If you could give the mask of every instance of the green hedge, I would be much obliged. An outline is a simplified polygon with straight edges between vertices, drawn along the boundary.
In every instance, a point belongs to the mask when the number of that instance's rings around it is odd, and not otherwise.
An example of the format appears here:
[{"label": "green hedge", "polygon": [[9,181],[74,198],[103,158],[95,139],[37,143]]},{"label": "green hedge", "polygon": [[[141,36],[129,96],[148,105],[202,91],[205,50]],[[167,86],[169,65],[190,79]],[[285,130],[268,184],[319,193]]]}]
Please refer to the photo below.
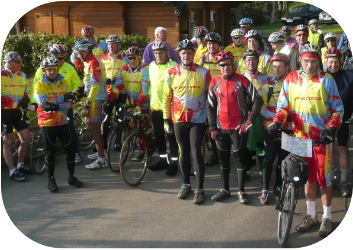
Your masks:
[{"label": "green hedge", "polygon": [[[35,73],[41,62],[44,58],[49,56],[48,49],[50,45],[57,43],[64,45],[67,49],[66,58],[66,62],[70,62],[70,56],[73,50],[71,49],[76,42],[83,39],[80,37],[76,37],[60,35],[48,35],[44,33],[36,34],[25,30],[19,34],[13,35],[9,35],[5,41],[3,48],[1,61],[3,62],[3,58],[6,53],[10,51],[14,51],[21,55],[23,60],[22,71],[26,73],[27,77],[29,78],[33,77]],[[129,47],[133,45],[145,48],[148,43],[148,39],[138,35],[122,35],[121,38],[122,39],[121,50],[125,50]],[[100,36],[95,38],[98,39],[104,40],[106,36]],[[82,75],[82,72],[77,72],[81,75]]]}]

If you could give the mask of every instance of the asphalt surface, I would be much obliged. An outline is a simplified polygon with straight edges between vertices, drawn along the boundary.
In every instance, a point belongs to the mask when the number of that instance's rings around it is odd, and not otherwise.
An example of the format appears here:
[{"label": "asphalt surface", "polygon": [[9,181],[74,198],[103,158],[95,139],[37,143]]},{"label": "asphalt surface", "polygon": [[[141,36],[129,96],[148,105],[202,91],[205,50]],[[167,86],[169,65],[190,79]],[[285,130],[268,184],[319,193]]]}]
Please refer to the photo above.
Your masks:
[{"label": "asphalt surface", "polygon": [[[245,184],[250,201],[248,206],[240,204],[236,195],[237,191],[236,171],[233,164],[231,171],[231,197],[215,204],[210,198],[222,187],[218,166],[207,167],[204,185],[206,198],[203,205],[193,205],[193,194],[185,200],[178,199],[177,194],[182,183],[180,172],[174,177],[165,176],[164,171],[148,171],[142,183],[136,188],[129,187],[124,184],[119,174],[113,173],[108,168],[92,171],[87,170],[83,167],[90,162],[84,155],[90,152],[83,152],[84,162],[76,166],[76,175],[84,184],[81,189],[67,185],[67,174],[64,155],[58,156],[55,174],[59,190],[58,194],[47,191],[47,174],[29,176],[25,182],[17,183],[9,179],[7,167],[3,165],[1,169],[1,185],[4,208],[1,214],[1,232],[2,244],[16,248],[21,246],[34,249],[42,247],[34,242],[46,246],[64,248],[143,248],[147,247],[172,248],[278,248],[276,233],[278,212],[274,209],[275,201],[272,191],[270,195],[270,203],[263,207],[258,200],[261,190],[257,165],[251,168],[251,179]],[[335,188],[332,209],[334,233],[324,240],[318,236],[319,224],[305,233],[295,232],[295,225],[299,224],[306,212],[304,194],[302,194],[296,208],[290,236],[287,243],[287,247],[299,247],[308,246],[321,241],[310,248],[324,248],[351,242],[347,229],[351,228],[346,220],[341,223],[346,214],[350,199],[340,197],[339,189]],[[321,222],[322,208],[318,192],[316,204],[319,220]],[[192,187],[195,188],[195,178],[192,177]],[[5,209],[10,219],[17,229],[11,223],[6,216]],[[348,213],[351,222],[353,211]],[[352,160],[353,150],[351,145],[350,154]],[[350,173],[348,179],[353,180]],[[26,239],[21,232],[31,240]]]}]

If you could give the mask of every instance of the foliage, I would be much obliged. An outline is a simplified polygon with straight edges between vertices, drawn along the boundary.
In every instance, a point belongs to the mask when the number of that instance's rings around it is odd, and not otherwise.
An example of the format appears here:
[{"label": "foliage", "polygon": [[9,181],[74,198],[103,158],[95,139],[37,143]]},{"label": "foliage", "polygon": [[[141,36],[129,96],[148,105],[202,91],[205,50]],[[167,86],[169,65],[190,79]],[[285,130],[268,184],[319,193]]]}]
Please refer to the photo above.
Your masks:
[{"label": "foliage", "polygon": [[268,23],[271,17],[272,3],[268,1],[254,1],[256,2],[246,3],[242,4],[242,11],[243,17],[247,17],[252,19],[253,20],[253,24]]},{"label": "foliage", "polygon": [[[77,41],[82,40],[82,37],[76,37],[52,34],[50,35],[44,33],[36,34],[25,29],[24,31],[19,34],[13,35],[8,35],[5,41],[3,48],[1,60],[5,54],[10,51],[16,51],[22,57],[23,63],[22,67],[22,71],[26,73],[27,77],[29,78],[33,77],[35,73],[41,62],[44,58],[49,56],[48,47],[53,44],[57,43],[61,44],[65,46],[67,50],[65,61],[70,63],[70,56],[72,52],[72,48]],[[121,38],[122,40],[121,49],[124,50],[133,45],[143,48],[148,44],[148,39],[138,35],[122,35]],[[95,37],[100,39],[105,40],[104,36],[99,37]],[[81,76],[83,72],[78,72],[79,76]]]}]

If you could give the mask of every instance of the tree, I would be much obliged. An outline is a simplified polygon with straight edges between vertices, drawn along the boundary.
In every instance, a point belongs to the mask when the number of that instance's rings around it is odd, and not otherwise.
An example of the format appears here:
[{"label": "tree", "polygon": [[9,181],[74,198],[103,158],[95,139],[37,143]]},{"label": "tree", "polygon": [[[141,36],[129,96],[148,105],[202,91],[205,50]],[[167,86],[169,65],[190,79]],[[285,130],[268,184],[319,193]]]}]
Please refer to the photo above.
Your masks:
[{"label": "tree", "polygon": [[274,23],[275,21],[276,7],[276,2],[274,1],[272,1],[272,9],[271,14],[270,23]]}]

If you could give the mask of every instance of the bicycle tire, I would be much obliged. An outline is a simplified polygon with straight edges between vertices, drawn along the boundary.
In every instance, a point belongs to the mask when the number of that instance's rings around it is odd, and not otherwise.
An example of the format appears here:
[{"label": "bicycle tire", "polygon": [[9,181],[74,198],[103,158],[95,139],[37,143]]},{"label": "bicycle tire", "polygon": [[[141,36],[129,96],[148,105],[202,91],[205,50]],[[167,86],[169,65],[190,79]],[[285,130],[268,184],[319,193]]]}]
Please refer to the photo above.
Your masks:
[{"label": "bicycle tire", "polygon": [[44,140],[41,134],[41,130],[39,127],[36,132],[34,134],[32,138],[32,142],[30,150],[30,158],[31,166],[34,172],[35,173],[39,175],[43,173],[45,168],[45,147]]},{"label": "bicycle tire", "polygon": [[[141,183],[146,173],[147,168],[148,150],[148,145],[144,136],[144,135],[139,132],[134,132],[128,136],[124,142],[121,152],[120,157],[120,173],[123,180],[127,185],[132,186],[136,186]],[[144,149],[140,147],[143,143]],[[145,156],[145,160],[142,159],[143,156]],[[135,157],[135,155],[136,154],[139,156]]]},{"label": "bicycle tire", "polygon": [[[120,125],[122,126],[117,125],[114,129],[109,138],[107,152],[107,159],[108,165],[111,171],[114,172],[119,172],[120,170],[120,154],[123,143],[127,137],[130,133],[130,128],[126,125]],[[115,144],[119,143],[120,141],[120,146],[117,148]]]},{"label": "bicycle tire", "polygon": [[74,126],[76,130],[78,138],[78,144],[80,149],[84,151],[88,149],[94,144],[94,140],[90,132],[87,128],[87,118],[80,115],[83,108],[80,108],[76,110],[75,109],[73,118],[74,120]]},{"label": "bicycle tire", "polygon": [[278,243],[282,248],[285,245],[288,239],[290,232],[292,224],[294,211],[295,207],[295,189],[294,185],[290,184],[291,183],[286,182],[284,187],[284,192],[282,191],[280,203],[280,207],[279,211],[278,220],[277,235]]}]

